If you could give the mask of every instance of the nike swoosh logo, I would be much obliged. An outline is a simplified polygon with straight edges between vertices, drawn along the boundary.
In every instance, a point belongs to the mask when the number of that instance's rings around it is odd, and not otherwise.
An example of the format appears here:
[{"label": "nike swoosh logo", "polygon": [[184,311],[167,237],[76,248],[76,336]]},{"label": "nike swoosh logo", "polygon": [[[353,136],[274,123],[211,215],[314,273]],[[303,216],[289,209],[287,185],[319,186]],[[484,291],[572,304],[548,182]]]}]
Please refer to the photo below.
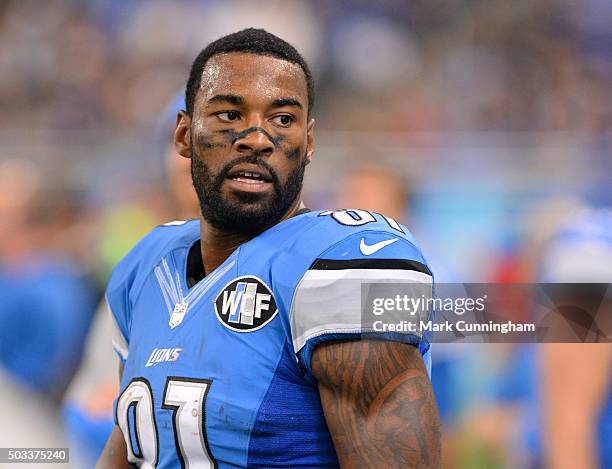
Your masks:
[{"label": "nike swoosh logo", "polygon": [[371,245],[366,244],[364,238],[362,238],[360,244],[360,250],[364,255],[368,256],[373,254],[385,247],[397,241],[400,238],[395,238],[387,240],[382,241]]}]

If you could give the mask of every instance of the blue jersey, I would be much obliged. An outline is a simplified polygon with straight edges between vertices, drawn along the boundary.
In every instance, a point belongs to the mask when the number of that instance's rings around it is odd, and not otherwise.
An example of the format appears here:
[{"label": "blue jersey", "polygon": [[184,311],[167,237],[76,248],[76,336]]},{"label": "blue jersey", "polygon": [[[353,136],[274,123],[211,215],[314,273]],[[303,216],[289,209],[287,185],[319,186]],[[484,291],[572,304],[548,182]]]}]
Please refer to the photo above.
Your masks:
[{"label": "blue jersey", "polygon": [[120,394],[115,403],[115,418],[126,440],[129,460],[143,467],[178,468],[292,467],[297,468],[338,467],[337,457],[325,421],[316,382],[309,367],[313,347],[324,341],[375,336],[379,339],[401,341],[418,346],[427,364],[429,357],[429,340],[407,333],[388,333],[362,329],[360,318],[361,283],[433,282],[422,253],[407,230],[392,219],[360,210],[331,211],[311,212],[285,220],[240,246],[225,262],[190,288],[186,276],[189,252],[201,235],[199,221],[178,222],[154,229],[115,268],[107,290],[107,298],[116,328],[113,344],[124,365]]}]

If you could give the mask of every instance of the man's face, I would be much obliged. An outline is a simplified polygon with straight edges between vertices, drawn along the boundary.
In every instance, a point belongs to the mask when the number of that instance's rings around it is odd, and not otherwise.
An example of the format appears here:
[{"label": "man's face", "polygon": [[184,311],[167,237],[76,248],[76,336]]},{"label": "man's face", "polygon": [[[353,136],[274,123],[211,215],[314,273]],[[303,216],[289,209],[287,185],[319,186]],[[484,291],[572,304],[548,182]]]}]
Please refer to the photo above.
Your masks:
[{"label": "man's face", "polygon": [[187,128],[181,138],[181,120],[189,120],[188,116],[182,115],[177,127],[176,142],[180,154],[191,157],[191,172],[204,219],[217,228],[237,233],[256,234],[274,225],[299,201],[305,166],[309,162],[313,149],[312,132],[314,121],[308,121],[308,101],[306,81],[302,70],[298,65],[277,58],[243,53],[231,53],[214,56],[208,61],[203,71],[201,86],[196,97],[191,123],[184,122]]}]

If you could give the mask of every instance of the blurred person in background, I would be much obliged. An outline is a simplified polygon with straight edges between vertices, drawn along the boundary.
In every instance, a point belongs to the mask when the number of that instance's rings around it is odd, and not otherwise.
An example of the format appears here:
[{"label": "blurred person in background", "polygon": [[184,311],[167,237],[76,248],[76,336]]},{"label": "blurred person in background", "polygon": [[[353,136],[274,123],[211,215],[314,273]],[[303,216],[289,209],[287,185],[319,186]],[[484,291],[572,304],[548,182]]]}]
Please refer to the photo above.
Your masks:
[{"label": "blurred person in background", "polygon": [[[455,467],[468,468],[477,465],[488,468],[515,467],[530,467],[535,464],[532,432],[539,424],[534,403],[536,377],[532,368],[538,354],[532,344],[495,343],[491,344],[474,344],[475,353],[462,371],[467,378],[456,391],[462,398],[462,414],[456,426],[454,450],[457,456]],[[519,283],[532,284],[538,281],[537,275],[539,254],[567,211],[578,207],[576,200],[563,198],[545,201],[533,206],[517,223],[517,240],[513,243],[506,243],[487,281],[506,284]],[[525,316],[530,313],[531,305],[527,304],[515,311]]]},{"label": "blurred person in background", "polygon": [[60,235],[66,228],[61,210],[51,203],[56,199],[47,192],[42,174],[35,164],[19,160],[6,160],[0,164],[0,294],[0,362],[12,377],[33,390],[58,403],[79,364],[84,342],[93,314],[96,299],[94,290],[87,276],[87,270],[70,257],[68,245],[58,240],[68,241]]},{"label": "blurred person in background", "polygon": [[75,248],[79,241],[73,237],[79,216],[78,202],[67,193],[57,191],[36,164],[20,159],[8,159],[0,163],[0,415],[0,441],[4,447],[37,448],[51,447],[58,448],[67,446],[63,423],[59,414],[59,404],[80,362],[83,346],[94,311],[96,296],[87,266]]},{"label": "blurred person in background", "polygon": [[[535,205],[524,221],[522,249],[517,264],[515,281],[538,286],[538,282],[555,284],[547,294],[548,305],[558,305],[547,341],[576,343],[507,344],[502,367],[496,366],[496,376],[488,385],[480,406],[467,411],[460,430],[479,444],[481,456],[494,450],[499,455],[489,467],[503,467],[504,461],[520,467],[581,468],[612,468],[612,346],[612,319],[609,287],[612,280],[612,214],[610,210],[590,208],[574,198],[556,197]],[[579,306],[591,315],[582,321],[576,316],[561,320],[568,307]],[[596,339],[602,343],[579,343]],[[584,285],[577,288],[576,282]]]},{"label": "blurred person in background", "polygon": [[347,169],[342,178],[334,206],[338,208],[356,208],[384,214],[403,223],[409,221],[409,208],[408,193],[409,189],[401,177],[384,166],[372,164],[357,164]]},{"label": "blurred person in background", "polygon": [[[111,353],[112,332],[107,303],[103,300],[98,309],[88,339],[81,366],[67,393],[64,403],[63,413],[74,456],[86,467],[93,467],[98,459],[111,432],[114,425],[112,412],[114,399],[118,391],[116,361]],[[189,160],[177,154],[172,137],[178,113],[185,105],[182,91],[167,107],[157,128],[159,144],[159,160],[164,181],[167,206],[162,216],[167,217],[165,222],[175,219],[186,219],[197,218],[199,211],[198,200],[192,184]],[[130,218],[132,223],[139,219]],[[149,228],[146,224],[139,229]]]},{"label": "blurred person in background", "polygon": [[[541,424],[539,436],[538,459],[543,465],[552,469],[579,468],[612,468],[612,290],[612,210],[587,208],[569,214],[561,227],[547,243],[541,257],[540,276],[543,282],[566,283],[566,287],[554,299],[556,305],[560,305],[558,316],[565,305],[576,305],[588,312],[592,323],[578,321],[577,316],[569,316],[563,322],[559,316],[559,334],[572,333],[574,343],[548,343],[539,345],[537,393],[536,401],[540,410]],[[579,343],[594,340],[601,343]]]},{"label": "blurred person in background", "polygon": [[[468,364],[473,355],[480,352],[469,344],[448,344],[438,343],[432,352],[430,364],[432,384],[441,418],[443,437],[443,467],[461,467],[464,463],[461,459],[467,459],[456,449],[461,440],[457,427],[459,420],[462,416],[461,407],[468,400],[458,392],[466,388],[465,381],[471,379],[472,374],[469,370]],[[418,234],[420,226],[411,219],[410,186],[397,172],[382,164],[358,163],[347,169],[340,182],[335,198],[334,206],[341,208],[356,208],[384,214],[412,227],[413,231]],[[456,276],[438,259],[427,256],[436,284],[457,282]]]}]

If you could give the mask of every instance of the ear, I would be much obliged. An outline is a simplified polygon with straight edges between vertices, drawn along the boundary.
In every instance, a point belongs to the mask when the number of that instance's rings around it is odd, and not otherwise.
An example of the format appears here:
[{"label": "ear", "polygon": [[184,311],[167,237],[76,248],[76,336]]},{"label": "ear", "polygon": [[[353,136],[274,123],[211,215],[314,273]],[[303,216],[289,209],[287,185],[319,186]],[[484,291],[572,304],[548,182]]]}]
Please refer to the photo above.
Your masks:
[{"label": "ear", "polygon": [[180,155],[186,158],[191,158],[191,148],[190,141],[191,143],[190,130],[191,118],[184,110],[180,110],[177,115],[174,136],[174,141],[176,152]]},{"label": "ear", "polygon": [[307,139],[306,156],[308,165],[311,161],[315,150],[314,133],[315,119],[311,118],[307,125]]}]

